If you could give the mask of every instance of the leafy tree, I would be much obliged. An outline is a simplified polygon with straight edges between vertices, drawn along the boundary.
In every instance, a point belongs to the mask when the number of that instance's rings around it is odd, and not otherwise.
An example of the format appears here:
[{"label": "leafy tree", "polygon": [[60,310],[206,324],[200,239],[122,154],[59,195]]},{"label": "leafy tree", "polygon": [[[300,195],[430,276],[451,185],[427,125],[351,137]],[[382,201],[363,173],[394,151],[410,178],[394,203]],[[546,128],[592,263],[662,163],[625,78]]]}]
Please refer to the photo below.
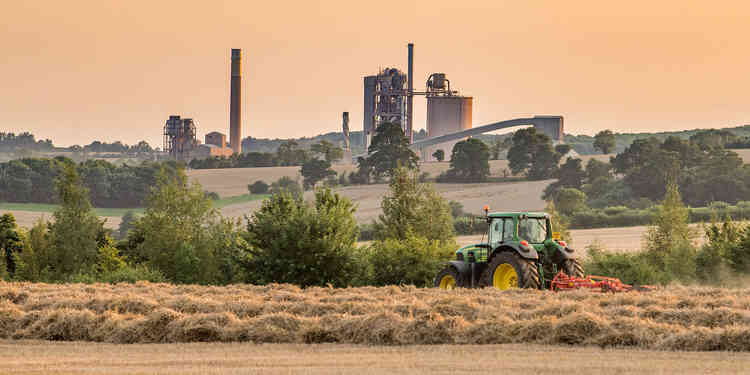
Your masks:
[{"label": "leafy tree", "polygon": [[611,170],[611,165],[608,163],[600,161],[596,159],[591,159],[586,163],[585,174],[586,179],[589,183],[599,178],[604,178],[608,179],[612,177]]},{"label": "leafy tree", "polygon": [[[713,219],[711,223],[704,228],[705,234],[707,240],[698,253],[696,257],[696,273],[698,278],[703,281],[716,284],[722,284],[727,281],[727,277],[730,273],[730,266],[736,266],[734,255],[748,255],[735,253],[744,237],[746,237],[745,228],[741,225],[732,221],[728,218],[721,222]],[[739,269],[732,267],[736,271],[742,272],[741,267]],[[744,259],[739,259],[739,262],[744,262]]]},{"label": "leafy tree", "polygon": [[411,235],[444,242],[453,242],[454,234],[450,206],[430,185],[419,183],[417,173],[404,167],[394,169],[390,184],[390,194],[384,197],[381,205],[383,211],[376,224],[376,238],[381,240],[390,239],[404,240]]},{"label": "leafy tree", "polygon": [[585,209],[586,195],[580,190],[573,188],[562,188],[557,193],[554,200],[556,208],[564,215],[569,216],[580,210]]},{"label": "leafy tree", "polygon": [[442,149],[438,149],[431,155],[439,162],[440,162],[444,161],[445,157],[445,153]]},{"label": "leafy tree", "polygon": [[171,176],[161,174],[158,178],[158,184],[152,191],[148,199],[148,204],[142,217],[137,220],[135,227],[128,235],[128,247],[124,250],[129,259],[144,264],[151,269],[161,272],[172,282],[179,283],[224,284],[245,279],[234,260],[246,257],[246,245],[236,229],[237,223],[227,219],[222,219],[212,205],[210,200],[206,198],[200,185],[196,183],[188,184],[185,175]]},{"label": "leafy tree", "polygon": [[303,177],[303,185],[306,190],[315,186],[318,182],[323,180],[330,176],[335,176],[336,172],[331,169],[331,164],[328,160],[311,159],[303,164],[301,170],[301,174]]},{"label": "leafy tree", "polygon": [[519,130],[515,132],[512,138],[512,145],[508,152],[509,166],[513,174],[527,173],[529,179],[536,180],[549,178],[553,176],[557,168],[561,155],[555,151],[549,138],[545,135],[537,132],[534,127]]},{"label": "leafy tree", "polygon": [[132,211],[128,211],[122,216],[118,231],[118,238],[122,239],[126,238],[129,232],[134,226],[137,219],[136,214]]},{"label": "leafy tree", "polygon": [[8,213],[0,216],[0,264],[0,280],[6,271],[11,277],[15,272],[15,255],[22,250],[23,244],[14,216]]},{"label": "leafy tree", "polygon": [[688,210],[683,203],[676,184],[670,183],[667,187],[664,200],[652,219],[653,224],[645,236],[645,248],[651,263],[659,269],[664,270],[673,278],[690,278],[695,275],[695,250],[693,243],[696,233],[688,224]]},{"label": "leafy tree", "polygon": [[614,133],[610,130],[603,130],[596,134],[593,146],[604,154],[608,154],[614,151],[616,145],[616,141]]},{"label": "leafy tree", "polygon": [[545,200],[555,199],[559,191],[564,188],[571,188],[581,190],[583,186],[586,176],[585,172],[582,167],[582,163],[581,159],[569,157],[559,168],[555,175],[558,179],[557,181],[549,185],[545,190],[543,196]]},{"label": "leafy tree", "polygon": [[371,284],[378,286],[407,284],[419,287],[432,286],[432,280],[443,265],[454,256],[455,244],[447,243],[409,234],[406,238],[402,239],[391,238],[380,241],[376,241],[368,247],[366,252],[371,271]]},{"label": "leafy tree", "polygon": [[376,133],[368,150],[369,155],[367,159],[367,163],[371,168],[376,178],[391,174],[399,165],[412,169],[416,168],[418,159],[416,155],[409,147],[409,140],[405,135],[399,124],[386,122],[379,125],[376,130]]},{"label": "leafy tree", "polygon": [[278,146],[277,155],[281,166],[294,166],[301,165],[310,158],[307,151],[300,149],[299,145],[296,141],[292,140],[288,140]]},{"label": "leafy tree", "polygon": [[276,181],[271,184],[270,191],[271,194],[279,194],[283,192],[287,192],[295,196],[302,196],[302,189],[297,181],[287,176],[283,176]]},{"label": "leafy tree", "polygon": [[357,224],[353,215],[355,208],[351,202],[328,189],[316,190],[314,205],[309,205],[299,198],[286,193],[276,194],[264,201],[262,207],[248,218],[246,238],[252,256],[246,259],[246,268],[254,274],[255,281],[262,284],[274,282],[283,283],[291,283],[303,286],[324,286],[329,283],[338,287],[350,285],[356,274],[359,267],[355,259],[355,245],[359,232]]},{"label": "leafy tree", "polygon": [[358,157],[357,161],[358,165],[357,171],[350,174],[349,179],[352,184],[370,184],[372,175],[374,171],[373,165],[372,161],[367,158],[362,157]]},{"label": "leafy tree", "polygon": [[729,144],[737,141],[738,137],[730,131],[722,129],[721,130],[713,129],[700,131],[690,136],[689,141],[700,146],[702,149],[713,148],[722,148]]},{"label": "leafy tree", "polygon": [[270,186],[263,181],[259,180],[253,183],[248,185],[248,190],[250,194],[264,194],[268,193]]},{"label": "leafy tree", "polygon": [[586,176],[586,172],[582,169],[582,160],[578,158],[569,158],[559,168],[556,175],[561,186],[568,188],[582,189]]},{"label": "leafy tree", "polygon": [[338,147],[326,140],[321,140],[320,142],[312,145],[310,149],[313,152],[321,154],[326,162],[332,163],[342,159],[344,154],[342,148]]},{"label": "leafy tree", "polygon": [[496,137],[490,149],[491,155],[492,160],[499,160],[502,152],[510,148],[512,144],[512,138],[510,137],[500,138],[502,137]]},{"label": "leafy tree", "polygon": [[48,271],[52,280],[64,280],[68,277],[81,273],[88,273],[93,271],[98,259],[99,247],[106,244],[107,239],[103,221],[99,219],[94,212],[88,199],[88,193],[74,167],[68,165],[63,168],[56,184],[59,198],[61,205],[53,214],[54,221],[49,226],[49,245],[53,249],[52,258],[47,264],[43,264],[42,268]]},{"label": "leafy tree", "polygon": [[529,169],[527,174],[529,179],[534,180],[539,180],[551,178],[554,176],[558,169],[558,165],[561,157],[561,155],[554,150],[549,143],[539,146],[536,152],[530,169]]},{"label": "leafy tree", "polygon": [[456,143],[453,149],[450,164],[450,168],[446,174],[448,179],[469,182],[481,182],[486,181],[490,173],[489,160],[489,150],[486,144],[480,140],[473,138],[468,139]]}]

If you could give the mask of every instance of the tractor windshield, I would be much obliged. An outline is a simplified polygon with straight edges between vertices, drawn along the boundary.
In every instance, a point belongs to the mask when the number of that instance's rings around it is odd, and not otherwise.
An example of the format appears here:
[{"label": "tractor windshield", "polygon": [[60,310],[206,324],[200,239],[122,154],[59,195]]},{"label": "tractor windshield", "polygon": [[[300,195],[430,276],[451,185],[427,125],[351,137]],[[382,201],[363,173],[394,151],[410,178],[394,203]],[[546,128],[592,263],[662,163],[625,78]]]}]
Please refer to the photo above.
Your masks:
[{"label": "tractor windshield", "polygon": [[543,243],[547,237],[547,233],[546,218],[527,218],[519,222],[518,234],[520,239],[525,240],[531,243]]}]

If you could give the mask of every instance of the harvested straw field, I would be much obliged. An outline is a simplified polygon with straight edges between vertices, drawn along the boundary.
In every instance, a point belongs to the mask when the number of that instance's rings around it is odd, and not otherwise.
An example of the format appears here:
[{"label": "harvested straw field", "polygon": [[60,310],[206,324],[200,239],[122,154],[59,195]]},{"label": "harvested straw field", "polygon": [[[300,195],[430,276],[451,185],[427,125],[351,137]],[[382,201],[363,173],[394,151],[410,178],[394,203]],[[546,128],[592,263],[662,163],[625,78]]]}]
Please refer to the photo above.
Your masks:
[{"label": "harvested straw field", "polygon": [[130,345],[80,342],[66,343],[43,341],[0,341],[0,374],[164,374],[359,374],[420,375],[482,373],[500,373],[524,374],[553,373],[582,375],[595,374],[744,374],[750,365],[750,353],[653,351],[630,349],[610,349],[512,344],[498,345],[367,346],[340,344],[271,344],[259,345],[248,343],[135,344]]},{"label": "harvested straw field", "polygon": [[207,287],[143,283],[113,285],[0,283],[0,338],[119,343],[249,342],[256,343],[327,343],[385,345],[488,344],[547,344],[672,350],[723,351],[750,351],[750,289],[728,289],[673,287],[666,290],[640,294],[603,294],[581,291],[562,293],[522,290],[497,291],[488,289],[447,291],[394,286],[339,289],[327,288],[302,289],[289,285]]}]

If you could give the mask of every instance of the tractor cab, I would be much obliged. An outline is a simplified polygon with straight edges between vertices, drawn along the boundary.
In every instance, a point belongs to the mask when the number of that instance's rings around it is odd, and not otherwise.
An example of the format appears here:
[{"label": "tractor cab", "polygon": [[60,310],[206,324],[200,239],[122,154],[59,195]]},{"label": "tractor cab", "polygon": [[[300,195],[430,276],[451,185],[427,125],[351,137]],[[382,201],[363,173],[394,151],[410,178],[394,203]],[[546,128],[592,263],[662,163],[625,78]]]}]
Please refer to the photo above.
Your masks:
[{"label": "tractor cab", "polygon": [[456,251],[456,260],[449,262],[435,280],[435,286],[447,289],[458,287],[494,287],[498,289],[506,289],[515,287],[540,289],[549,286],[553,277],[561,270],[572,276],[583,276],[583,271],[575,256],[574,250],[567,247],[566,243],[560,239],[559,233],[553,232],[550,216],[543,212],[505,212],[489,213],[485,206],[485,217],[487,225],[486,242],[465,246]]}]

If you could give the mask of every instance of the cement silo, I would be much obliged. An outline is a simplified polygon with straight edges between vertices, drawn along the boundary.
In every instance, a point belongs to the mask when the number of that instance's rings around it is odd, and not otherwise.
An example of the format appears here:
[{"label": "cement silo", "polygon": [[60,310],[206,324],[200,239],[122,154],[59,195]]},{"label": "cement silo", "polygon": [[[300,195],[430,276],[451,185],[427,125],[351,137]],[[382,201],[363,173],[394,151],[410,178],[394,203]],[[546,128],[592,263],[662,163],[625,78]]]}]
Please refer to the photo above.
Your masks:
[{"label": "cement silo", "polygon": [[[461,96],[450,89],[450,83],[443,73],[436,73],[430,76],[427,85],[427,138],[435,137],[470,129],[472,125],[472,97]],[[431,161],[437,160],[431,155],[440,148],[444,151],[446,160],[450,160],[453,146],[460,140],[456,140],[424,148],[420,159]]]}]

